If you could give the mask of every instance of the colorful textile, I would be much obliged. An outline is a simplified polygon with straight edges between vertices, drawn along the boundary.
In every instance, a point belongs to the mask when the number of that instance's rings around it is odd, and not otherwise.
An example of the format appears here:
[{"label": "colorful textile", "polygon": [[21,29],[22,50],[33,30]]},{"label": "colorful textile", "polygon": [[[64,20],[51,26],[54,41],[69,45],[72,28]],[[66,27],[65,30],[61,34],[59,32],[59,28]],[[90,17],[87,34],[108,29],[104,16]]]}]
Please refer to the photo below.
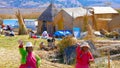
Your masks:
[{"label": "colorful textile", "polygon": [[27,59],[26,63],[27,67],[32,68],[37,68],[36,65],[36,59],[32,52],[28,52]]}]

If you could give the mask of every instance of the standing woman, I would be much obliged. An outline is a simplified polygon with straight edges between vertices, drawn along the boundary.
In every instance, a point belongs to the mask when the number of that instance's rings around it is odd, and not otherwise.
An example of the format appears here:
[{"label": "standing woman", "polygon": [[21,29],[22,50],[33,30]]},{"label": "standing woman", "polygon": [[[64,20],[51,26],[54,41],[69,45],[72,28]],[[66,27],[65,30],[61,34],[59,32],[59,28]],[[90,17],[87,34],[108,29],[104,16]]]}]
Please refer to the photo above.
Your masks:
[{"label": "standing woman", "polygon": [[93,62],[94,60],[94,59],[90,51],[89,50],[90,48],[87,42],[83,42],[81,45],[76,48],[76,68],[90,68],[90,62]]},{"label": "standing woman", "polygon": [[33,46],[31,42],[27,42],[26,45],[26,51],[23,46],[23,41],[21,40],[18,41],[19,45],[19,51],[21,55],[21,64],[19,68],[39,68],[41,61],[40,57],[34,54],[33,51]]}]

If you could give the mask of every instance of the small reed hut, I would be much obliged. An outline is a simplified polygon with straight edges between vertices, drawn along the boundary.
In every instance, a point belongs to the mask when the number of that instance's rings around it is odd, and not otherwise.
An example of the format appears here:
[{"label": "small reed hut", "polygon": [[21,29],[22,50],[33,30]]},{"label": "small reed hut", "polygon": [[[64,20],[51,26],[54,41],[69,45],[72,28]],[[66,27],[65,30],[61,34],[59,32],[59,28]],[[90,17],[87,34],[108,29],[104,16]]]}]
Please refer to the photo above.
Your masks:
[{"label": "small reed hut", "polygon": [[108,22],[110,22],[114,17],[118,16],[118,12],[114,9],[111,7],[90,7],[94,9],[94,12],[96,21],[97,25],[96,23],[97,30],[99,30],[104,29],[108,31],[109,30],[108,26]]},{"label": "small reed hut", "polygon": [[[87,11],[87,10],[81,7],[77,7],[79,8],[63,8],[55,17],[55,18],[54,22],[56,26],[56,30],[73,30],[74,27],[78,27],[82,29],[80,30],[84,30],[84,16],[86,15]],[[90,18],[89,18],[88,22],[91,23],[92,23],[92,22],[91,18]],[[90,17],[90,14],[89,12],[88,15]]]},{"label": "small reed hut", "polygon": [[54,4],[51,3],[47,8],[40,16],[38,19],[38,26],[37,33],[40,34],[44,31],[46,31],[50,34],[53,34],[55,32],[54,19],[54,18],[58,12],[58,11],[54,5]]}]

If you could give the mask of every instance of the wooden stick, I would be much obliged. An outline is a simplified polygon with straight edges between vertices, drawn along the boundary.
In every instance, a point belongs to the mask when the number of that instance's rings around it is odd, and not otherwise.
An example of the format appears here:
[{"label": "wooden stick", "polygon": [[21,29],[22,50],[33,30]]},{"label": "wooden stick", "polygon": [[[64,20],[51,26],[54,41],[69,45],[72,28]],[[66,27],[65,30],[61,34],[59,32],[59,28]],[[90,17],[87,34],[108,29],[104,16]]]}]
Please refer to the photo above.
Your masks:
[{"label": "wooden stick", "polygon": [[36,44],[38,39],[35,39],[34,43],[34,47]]},{"label": "wooden stick", "polygon": [[[108,49],[108,68],[110,68],[110,49]],[[110,45],[110,43],[107,44]]]},{"label": "wooden stick", "polygon": [[108,68],[110,68],[110,52],[109,54],[110,51],[108,49]]}]

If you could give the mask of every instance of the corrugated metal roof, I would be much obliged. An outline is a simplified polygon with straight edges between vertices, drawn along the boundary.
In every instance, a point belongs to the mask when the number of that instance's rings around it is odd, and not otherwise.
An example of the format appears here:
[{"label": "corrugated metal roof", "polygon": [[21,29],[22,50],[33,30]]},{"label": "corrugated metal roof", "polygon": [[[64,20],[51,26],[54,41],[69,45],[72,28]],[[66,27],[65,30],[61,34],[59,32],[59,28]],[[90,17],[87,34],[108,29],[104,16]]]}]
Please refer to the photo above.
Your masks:
[{"label": "corrugated metal roof", "polygon": [[118,13],[116,10],[111,7],[92,7],[94,10],[95,14],[114,14]]},{"label": "corrugated metal roof", "polygon": [[[63,10],[69,14],[71,16],[75,18],[86,15],[87,11],[87,10],[81,7],[77,8],[65,8],[61,9]],[[89,11],[88,14],[89,15],[90,15]]]},{"label": "corrugated metal roof", "polygon": [[50,4],[47,8],[40,16],[38,19],[38,20],[43,21],[47,21],[52,22],[53,21],[55,16],[58,12],[58,11],[54,5],[52,4]]}]

